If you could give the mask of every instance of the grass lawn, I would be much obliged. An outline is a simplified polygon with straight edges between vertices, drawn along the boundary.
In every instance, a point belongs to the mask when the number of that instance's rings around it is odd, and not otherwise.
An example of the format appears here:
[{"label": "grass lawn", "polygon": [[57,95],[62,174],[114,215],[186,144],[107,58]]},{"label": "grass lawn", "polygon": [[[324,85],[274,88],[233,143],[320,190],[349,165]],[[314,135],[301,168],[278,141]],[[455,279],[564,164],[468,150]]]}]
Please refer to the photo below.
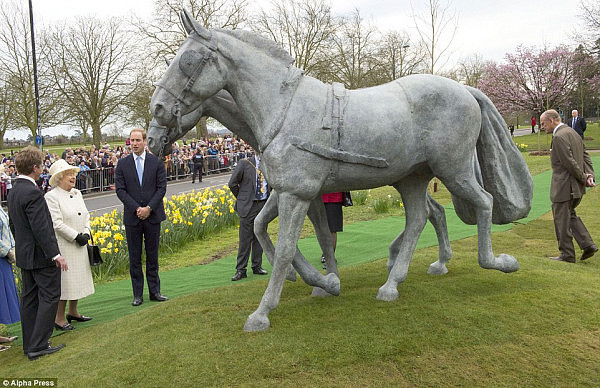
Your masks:
[{"label": "grass lawn", "polygon": [[[406,281],[398,286],[400,297],[394,303],[375,300],[377,291],[387,277],[385,259],[340,270],[342,292],[339,297],[310,298],[311,288],[302,282],[286,283],[279,307],[270,313],[271,329],[260,333],[244,333],[242,327],[247,315],[255,310],[266,286],[266,279],[201,291],[158,304],[117,320],[55,337],[53,343],[66,343],[67,347],[57,354],[29,363],[18,348],[0,353],[1,377],[57,377],[59,386],[89,387],[104,386],[373,386],[524,386],[541,387],[558,386],[591,387],[600,385],[600,255],[574,265],[548,260],[557,250],[551,214],[547,214],[536,220],[493,235],[494,252],[514,254],[520,262],[520,271],[510,274],[481,269],[477,264],[475,237],[452,242],[454,255],[448,266],[450,272],[444,276],[428,276],[426,272],[429,264],[437,259],[437,246],[416,251]],[[594,237],[600,239],[600,189],[588,192],[578,211]],[[236,247],[234,228],[213,239],[187,245],[186,251],[207,257],[221,254],[223,247]],[[366,207],[345,209],[346,221],[379,216]],[[539,172],[549,167],[548,157],[527,157],[532,171]],[[442,203],[449,199],[444,189],[434,195]],[[179,260],[181,265],[193,265],[183,252]],[[385,197],[394,193],[374,190],[371,195]]]}]

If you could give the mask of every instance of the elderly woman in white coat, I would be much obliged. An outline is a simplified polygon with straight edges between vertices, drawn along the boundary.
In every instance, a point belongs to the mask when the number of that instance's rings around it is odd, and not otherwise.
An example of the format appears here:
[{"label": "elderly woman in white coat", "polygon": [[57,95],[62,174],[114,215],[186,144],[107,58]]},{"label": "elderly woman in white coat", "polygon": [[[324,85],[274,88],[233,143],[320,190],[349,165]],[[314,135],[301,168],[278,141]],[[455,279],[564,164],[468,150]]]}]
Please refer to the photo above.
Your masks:
[{"label": "elderly woman in white coat", "polygon": [[[76,176],[79,171],[78,167],[69,165],[64,159],[59,159],[50,168],[51,177],[49,182],[53,189],[44,196],[50,211],[61,255],[67,260],[69,271],[61,271],[61,295],[55,320],[55,329],[60,330],[74,330],[71,321],[85,322],[93,319],[82,315],[78,312],[77,305],[79,299],[94,293],[94,285],[86,246],[91,233],[90,224],[90,215],[87,209],[80,191],[74,188],[76,181]],[[69,301],[69,309],[65,318],[66,302]]]}]

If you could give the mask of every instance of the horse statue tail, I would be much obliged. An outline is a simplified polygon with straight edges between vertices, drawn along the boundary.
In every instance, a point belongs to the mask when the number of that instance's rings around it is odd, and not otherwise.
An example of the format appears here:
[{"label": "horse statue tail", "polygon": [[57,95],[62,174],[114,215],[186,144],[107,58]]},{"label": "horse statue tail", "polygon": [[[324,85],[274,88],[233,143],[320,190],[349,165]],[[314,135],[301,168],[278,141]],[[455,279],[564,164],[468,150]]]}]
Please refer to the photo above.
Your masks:
[{"label": "horse statue tail", "polygon": [[[466,86],[466,88],[477,101],[481,109],[482,123],[474,157],[474,168],[477,179],[484,189],[493,196],[493,202],[492,223],[497,224],[505,224],[526,217],[530,211],[533,192],[533,181],[523,156],[508,133],[506,123],[490,99],[478,89]],[[476,224],[476,216],[471,206],[453,197],[454,206],[457,214],[465,223]]]}]

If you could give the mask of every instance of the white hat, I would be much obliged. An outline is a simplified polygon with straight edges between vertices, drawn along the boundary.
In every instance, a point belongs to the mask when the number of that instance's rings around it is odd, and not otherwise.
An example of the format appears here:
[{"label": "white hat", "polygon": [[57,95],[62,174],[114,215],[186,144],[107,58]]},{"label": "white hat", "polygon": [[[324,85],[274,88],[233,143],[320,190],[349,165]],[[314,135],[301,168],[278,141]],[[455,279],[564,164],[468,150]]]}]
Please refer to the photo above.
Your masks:
[{"label": "white hat", "polygon": [[57,185],[57,180],[60,176],[60,173],[71,170],[76,173],[80,173],[80,168],[76,166],[69,165],[64,159],[59,159],[51,165],[49,172],[51,176],[49,182],[50,185],[54,187]]}]

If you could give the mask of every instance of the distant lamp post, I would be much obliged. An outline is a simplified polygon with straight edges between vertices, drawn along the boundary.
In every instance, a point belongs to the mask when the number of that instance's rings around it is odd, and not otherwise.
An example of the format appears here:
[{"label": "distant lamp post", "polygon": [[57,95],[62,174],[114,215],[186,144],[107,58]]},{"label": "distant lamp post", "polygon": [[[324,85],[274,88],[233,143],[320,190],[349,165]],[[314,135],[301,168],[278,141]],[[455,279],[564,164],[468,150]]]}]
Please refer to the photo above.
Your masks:
[{"label": "distant lamp post", "polygon": [[[404,63],[406,55],[406,53],[407,49],[411,46],[408,44],[406,44],[401,47],[403,52],[400,59],[400,72],[399,76],[401,77],[405,75],[404,72]],[[395,68],[394,69],[393,79],[396,79],[396,75]]]},{"label": "distant lamp post", "polygon": [[29,7],[30,25],[31,33],[32,55],[33,60],[34,80],[35,103],[36,121],[36,141],[42,151],[43,149],[43,139],[40,128],[39,99],[38,79],[37,68],[37,63],[35,45],[34,23],[33,14],[33,9],[32,0],[29,0]]}]

